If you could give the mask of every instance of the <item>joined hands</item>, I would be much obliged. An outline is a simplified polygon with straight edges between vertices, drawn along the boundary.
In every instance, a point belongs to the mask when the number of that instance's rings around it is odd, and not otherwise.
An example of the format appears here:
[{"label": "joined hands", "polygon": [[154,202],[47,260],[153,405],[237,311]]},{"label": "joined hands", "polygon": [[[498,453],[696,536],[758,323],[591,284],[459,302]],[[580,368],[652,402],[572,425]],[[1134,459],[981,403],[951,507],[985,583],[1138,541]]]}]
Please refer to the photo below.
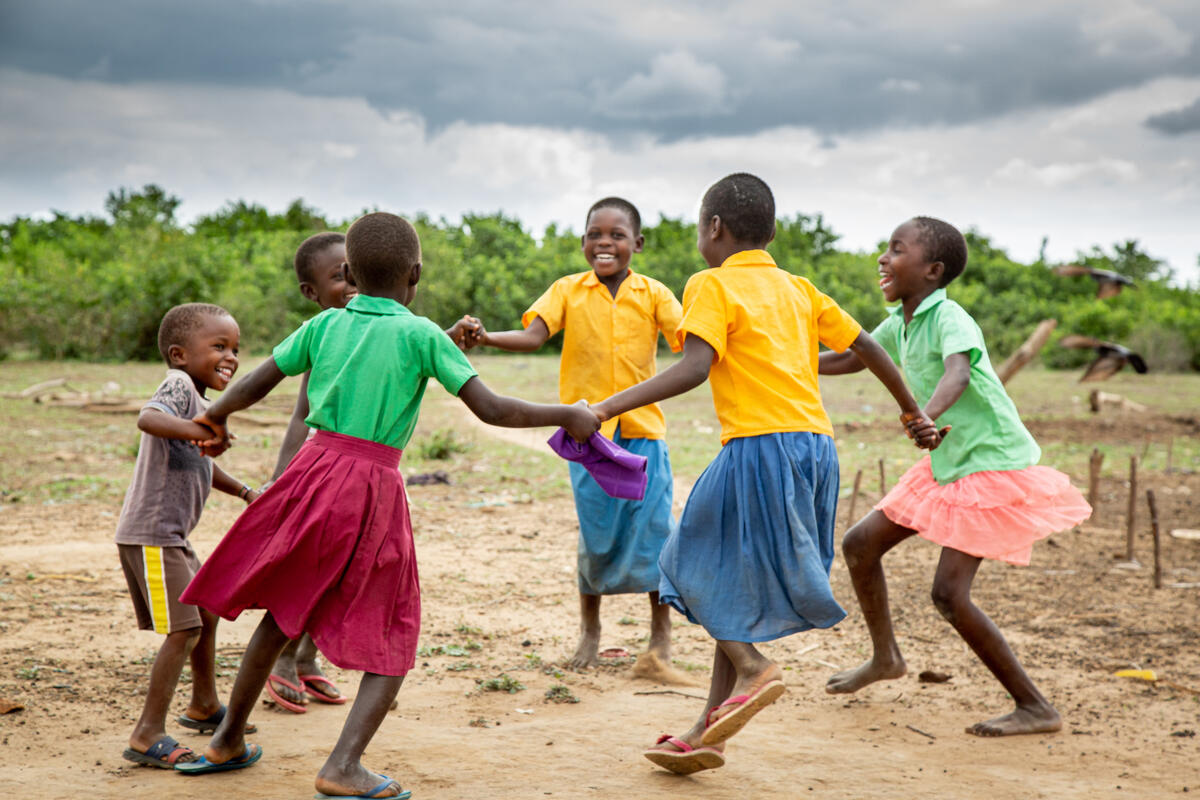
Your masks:
[{"label": "joined hands", "polygon": [[905,427],[906,435],[914,441],[914,446],[931,451],[937,448],[951,429],[951,425],[939,429],[934,421],[922,411],[901,413],[900,420]]}]

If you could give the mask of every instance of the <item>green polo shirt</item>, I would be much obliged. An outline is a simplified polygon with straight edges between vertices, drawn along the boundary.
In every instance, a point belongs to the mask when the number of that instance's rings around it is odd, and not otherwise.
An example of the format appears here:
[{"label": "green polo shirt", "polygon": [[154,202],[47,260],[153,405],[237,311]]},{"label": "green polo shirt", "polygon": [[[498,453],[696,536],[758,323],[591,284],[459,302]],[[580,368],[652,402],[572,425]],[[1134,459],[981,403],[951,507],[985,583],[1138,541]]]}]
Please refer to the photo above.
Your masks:
[{"label": "green polo shirt", "polygon": [[276,366],[288,376],[311,371],[308,384],[309,414],[305,422],[312,428],[353,436],[403,449],[411,437],[428,379],[433,377],[454,396],[476,372],[445,332],[429,319],[412,314],[406,307],[391,299],[359,294],[343,309],[327,309],[305,323],[273,350]]},{"label": "green polo shirt", "polygon": [[915,396],[922,406],[927,404],[944,373],[944,359],[951,354],[967,353],[970,364],[970,381],[964,393],[937,421],[940,426],[952,425],[953,429],[941,445],[931,453],[933,476],[943,485],[975,472],[991,470],[1017,470],[1036,464],[1040,457],[1040,449],[1021,421],[1017,411],[991,366],[982,332],[971,316],[957,303],[947,298],[945,289],[938,289],[922,301],[909,323],[905,326],[902,305],[889,309],[889,316],[871,334],[902,369]]}]

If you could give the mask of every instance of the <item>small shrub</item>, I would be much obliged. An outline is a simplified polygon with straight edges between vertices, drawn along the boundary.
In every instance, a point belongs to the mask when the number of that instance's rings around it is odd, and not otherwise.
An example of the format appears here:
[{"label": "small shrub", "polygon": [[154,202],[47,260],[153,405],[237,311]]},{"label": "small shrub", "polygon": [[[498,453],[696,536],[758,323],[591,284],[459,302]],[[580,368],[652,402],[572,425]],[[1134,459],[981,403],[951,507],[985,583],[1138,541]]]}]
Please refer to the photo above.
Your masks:
[{"label": "small shrub", "polygon": [[453,454],[465,452],[469,449],[468,445],[458,439],[455,430],[448,428],[443,428],[434,431],[417,445],[417,454],[419,458],[426,460],[445,460],[450,458]]},{"label": "small shrub", "polygon": [[550,687],[545,694],[545,698],[548,702],[561,703],[580,703],[579,698],[575,696],[566,685],[557,684]]},{"label": "small shrub", "polygon": [[481,679],[477,679],[480,689],[486,691],[506,692],[512,694],[525,689],[526,687],[518,681],[502,673],[500,676],[485,680]]}]

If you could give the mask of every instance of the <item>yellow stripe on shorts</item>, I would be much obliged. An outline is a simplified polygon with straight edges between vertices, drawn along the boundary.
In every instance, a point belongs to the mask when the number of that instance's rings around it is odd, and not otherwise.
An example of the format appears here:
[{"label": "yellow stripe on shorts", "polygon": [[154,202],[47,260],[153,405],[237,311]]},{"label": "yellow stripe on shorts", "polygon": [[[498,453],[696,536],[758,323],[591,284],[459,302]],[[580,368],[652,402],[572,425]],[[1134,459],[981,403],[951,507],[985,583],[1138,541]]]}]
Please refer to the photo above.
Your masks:
[{"label": "yellow stripe on shorts", "polygon": [[167,591],[161,547],[143,546],[143,555],[146,581],[148,592],[148,603],[152,619],[153,628],[155,632],[165,634],[170,632]]}]

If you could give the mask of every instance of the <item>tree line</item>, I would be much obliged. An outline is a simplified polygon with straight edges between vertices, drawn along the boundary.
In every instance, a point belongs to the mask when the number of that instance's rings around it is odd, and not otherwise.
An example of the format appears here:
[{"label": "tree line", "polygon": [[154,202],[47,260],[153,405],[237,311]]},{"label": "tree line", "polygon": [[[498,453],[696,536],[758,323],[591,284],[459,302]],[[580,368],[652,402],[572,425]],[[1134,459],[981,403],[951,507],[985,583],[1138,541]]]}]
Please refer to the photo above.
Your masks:
[{"label": "tree line", "polygon": [[[185,226],[175,218],[180,199],[151,184],[138,191],[121,189],[108,194],[104,216],[54,214],[48,220],[19,216],[0,224],[0,357],[104,360],[157,359],[156,332],[162,314],[172,305],[194,301],[214,302],[230,310],[241,326],[243,349],[264,353],[316,310],[297,290],[291,259],[299,242],[316,231],[345,230],[351,220],[331,221],[298,199],[281,214],[239,199]],[[1121,343],[1142,354],[1154,370],[1200,370],[1200,292],[1172,285],[1167,267],[1131,240],[1078,253],[1077,263],[1120,272],[1138,283],[1116,297],[1100,300],[1092,280],[1056,276],[1045,261],[1018,263],[980,231],[968,231],[969,266],[948,292],[979,321],[996,362],[1017,347],[1041,319],[1058,319],[1057,337],[1074,332]],[[499,214],[466,214],[458,223],[419,215],[412,220],[421,235],[425,271],[413,310],[446,326],[466,312],[481,317],[491,330],[518,326],[521,313],[556,277],[588,269],[580,251],[578,232],[550,225],[538,237],[513,217]],[[809,278],[869,329],[885,317],[874,254],[839,250],[838,237],[820,214],[780,218],[776,238],[768,249],[783,268]],[[695,224],[664,216],[644,229],[645,249],[633,262],[635,269],[666,283],[680,298],[688,277],[703,266],[695,247]],[[1074,367],[1090,358],[1090,353],[1053,347],[1053,339],[1042,359],[1052,367]]]}]

